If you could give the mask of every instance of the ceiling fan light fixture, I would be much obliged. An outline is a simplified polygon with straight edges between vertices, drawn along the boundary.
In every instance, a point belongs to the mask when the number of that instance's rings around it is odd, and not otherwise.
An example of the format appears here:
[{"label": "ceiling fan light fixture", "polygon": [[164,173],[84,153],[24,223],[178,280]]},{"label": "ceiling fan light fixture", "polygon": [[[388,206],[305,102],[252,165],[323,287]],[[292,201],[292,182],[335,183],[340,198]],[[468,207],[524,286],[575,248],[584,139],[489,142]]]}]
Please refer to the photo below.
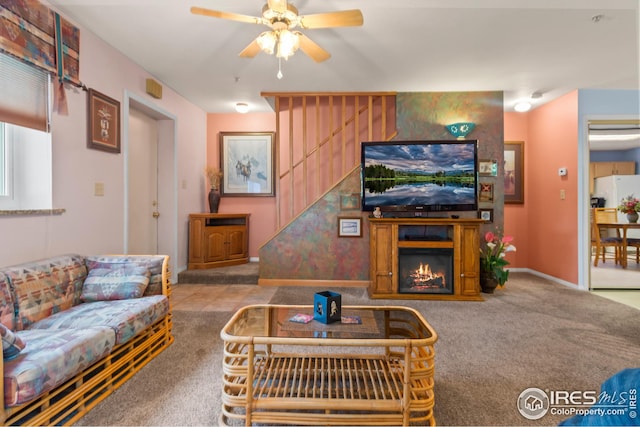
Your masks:
[{"label": "ceiling fan light fixture", "polygon": [[274,54],[276,44],[277,40],[277,35],[272,31],[266,31],[258,35],[257,42],[261,50],[267,54],[272,55]]},{"label": "ceiling fan light fixture", "polygon": [[277,50],[276,55],[278,58],[282,58],[287,59],[295,53],[298,49],[300,44],[298,35],[295,33],[288,30],[281,30],[277,36]]}]

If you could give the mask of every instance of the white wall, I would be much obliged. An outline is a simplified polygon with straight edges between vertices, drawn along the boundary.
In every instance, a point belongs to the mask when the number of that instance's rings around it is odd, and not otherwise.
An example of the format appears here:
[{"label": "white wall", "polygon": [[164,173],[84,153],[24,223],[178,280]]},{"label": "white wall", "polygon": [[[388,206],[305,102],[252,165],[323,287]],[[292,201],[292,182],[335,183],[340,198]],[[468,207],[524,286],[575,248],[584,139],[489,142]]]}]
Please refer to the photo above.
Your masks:
[{"label": "white wall", "polygon": [[[52,120],[53,190],[53,208],[66,208],[65,214],[52,216],[0,216],[0,267],[67,253],[79,253],[84,255],[123,252],[125,243],[124,228],[124,155],[104,152],[87,148],[87,93],[77,88],[69,88],[67,92],[69,115],[64,117],[54,113]],[[173,260],[178,271],[187,266],[187,235],[188,213],[202,211],[202,191],[199,185],[206,162],[206,112],[189,102],[166,86],[163,90],[163,99],[156,100],[145,93],[145,79],[155,78],[86,29],[80,26],[80,78],[85,85],[121,102],[121,114],[125,90],[140,96],[176,117],[177,150],[178,154],[177,164],[178,218],[178,260]],[[104,197],[93,196],[95,182],[104,183]]]}]

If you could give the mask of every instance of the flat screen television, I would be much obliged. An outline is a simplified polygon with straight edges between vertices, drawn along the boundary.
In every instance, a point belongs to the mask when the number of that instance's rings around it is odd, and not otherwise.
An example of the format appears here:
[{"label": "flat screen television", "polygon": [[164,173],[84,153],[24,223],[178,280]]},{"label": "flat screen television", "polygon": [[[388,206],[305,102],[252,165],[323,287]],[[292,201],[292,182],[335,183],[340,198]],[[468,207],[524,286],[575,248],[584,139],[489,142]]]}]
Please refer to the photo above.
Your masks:
[{"label": "flat screen television", "polygon": [[433,212],[476,211],[478,206],[477,193],[477,140],[453,141],[437,140],[439,141],[413,141],[363,142],[361,151],[362,161],[362,211],[372,211],[378,206],[384,212]]}]

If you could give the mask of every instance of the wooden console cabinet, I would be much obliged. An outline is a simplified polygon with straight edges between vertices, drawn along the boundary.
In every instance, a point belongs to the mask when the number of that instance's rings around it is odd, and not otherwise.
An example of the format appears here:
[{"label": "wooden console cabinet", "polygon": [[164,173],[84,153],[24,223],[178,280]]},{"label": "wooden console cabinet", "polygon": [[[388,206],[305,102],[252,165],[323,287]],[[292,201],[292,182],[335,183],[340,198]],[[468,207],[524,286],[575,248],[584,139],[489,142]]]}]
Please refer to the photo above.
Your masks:
[{"label": "wooden console cabinet", "polygon": [[249,214],[189,214],[189,242],[188,269],[203,269],[221,267],[241,264],[249,262],[248,250],[249,226]]},{"label": "wooden console cabinet", "polygon": [[[415,218],[369,218],[370,240],[370,279],[369,294],[371,298],[466,300],[481,300],[479,278],[479,247],[480,243],[479,228],[483,221],[479,219]],[[453,248],[453,294],[407,293],[399,292],[398,280],[399,276],[399,252],[401,248]],[[439,232],[437,236],[431,236],[431,230]]]}]

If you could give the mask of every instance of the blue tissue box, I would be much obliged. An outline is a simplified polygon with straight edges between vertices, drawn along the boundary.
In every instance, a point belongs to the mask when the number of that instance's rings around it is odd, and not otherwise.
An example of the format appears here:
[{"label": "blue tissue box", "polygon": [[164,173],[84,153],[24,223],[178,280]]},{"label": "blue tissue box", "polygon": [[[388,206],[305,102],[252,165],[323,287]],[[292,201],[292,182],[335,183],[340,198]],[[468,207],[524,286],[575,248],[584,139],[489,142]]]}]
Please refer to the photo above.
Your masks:
[{"label": "blue tissue box", "polygon": [[314,295],[314,319],[326,324],[341,320],[341,295],[338,293],[330,291],[322,291],[324,292],[319,292]]}]

